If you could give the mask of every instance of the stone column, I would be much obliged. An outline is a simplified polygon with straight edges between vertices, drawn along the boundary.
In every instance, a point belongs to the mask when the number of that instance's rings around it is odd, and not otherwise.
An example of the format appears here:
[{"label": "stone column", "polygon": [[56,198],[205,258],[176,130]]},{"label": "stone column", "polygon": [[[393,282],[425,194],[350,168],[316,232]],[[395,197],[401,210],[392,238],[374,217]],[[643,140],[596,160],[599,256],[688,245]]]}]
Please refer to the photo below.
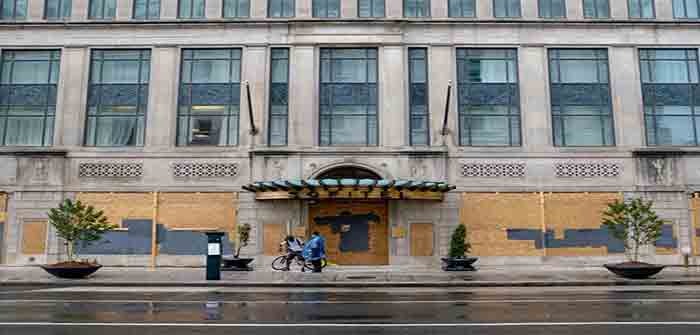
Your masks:
[{"label": "stone column", "polygon": [[122,21],[127,21],[131,19],[133,14],[133,0],[117,0],[117,12],[116,19]]},{"label": "stone column", "polygon": [[177,18],[178,8],[178,0],[161,0],[161,19],[168,19],[172,20]]},{"label": "stone column", "polygon": [[574,20],[580,20],[584,18],[583,11],[583,7],[582,0],[566,0],[566,11],[567,19]]},{"label": "stone column", "polygon": [[223,14],[223,0],[207,0],[205,3],[206,6],[205,15],[207,19],[218,19],[222,18]]},{"label": "stone column", "polygon": [[546,49],[542,47],[522,47],[519,51],[519,79],[521,114],[523,127],[523,146],[532,152],[542,152],[543,150],[550,149],[552,145],[552,135],[549,97],[547,63],[547,56]]},{"label": "stone column", "polygon": [[28,0],[28,6],[27,21],[42,21],[44,18],[44,0]]},{"label": "stone column", "polygon": [[312,0],[296,0],[296,7],[295,16],[298,18],[311,18],[312,16]]},{"label": "stone column", "polygon": [[72,6],[71,19],[74,21],[82,21],[87,19],[88,15],[89,0],[72,0]]},{"label": "stone column", "polygon": [[[241,99],[239,136],[241,147],[248,146],[257,146],[265,144],[266,128],[266,86],[268,75],[266,69],[267,60],[268,58],[266,46],[252,46],[244,49],[242,74],[241,81]],[[250,88],[253,112],[253,120],[258,131],[257,135],[253,136],[249,133],[251,129],[248,105],[249,107],[245,84],[248,81]]]},{"label": "stone column", "polygon": [[[430,12],[430,16],[433,18],[444,18],[448,17],[448,4],[447,0],[430,0],[430,7],[431,5]],[[400,3],[403,4],[403,0],[399,0]]]},{"label": "stone column", "polygon": [[674,20],[673,7],[673,0],[655,0],[655,8],[656,18],[660,20]]},{"label": "stone column", "polygon": [[317,144],[318,131],[317,102],[316,98],[317,82],[317,74],[315,65],[317,61],[314,47],[309,45],[294,46],[290,51],[289,104],[289,137],[288,135],[289,146],[306,147],[311,147]]},{"label": "stone column", "polygon": [[267,16],[267,5],[268,1],[266,0],[252,0],[251,3],[251,18],[260,19],[266,18]]},{"label": "stone column", "polygon": [[386,147],[395,147],[404,145],[408,143],[406,133],[406,129],[408,129],[407,116],[407,110],[405,106],[407,94],[405,83],[407,79],[406,55],[402,46],[385,46],[379,49],[379,61],[378,68],[380,69],[378,78],[379,94],[379,145]]},{"label": "stone column", "polygon": [[146,146],[157,150],[161,149],[164,150],[174,146],[177,126],[177,100],[179,77],[179,50],[173,46],[160,46],[153,49],[151,57],[151,68],[149,82],[149,96],[146,128]]},{"label": "stone column", "polygon": [[[455,58],[452,46],[434,46],[429,49],[428,65],[429,69],[429,93],[430,133],[431,145],[436,146],[458,144],[458,132],[457,94]],[[451,95],[451,103],[448,118],[447,128],[449,129],[449,135],[443,137],[441,133],[444,117],[448,85],[451,80],[453,84]]]},{"label": "stone column", "polygon": [[627,19],[629,16],[628,12],[627,1],[610,1],[611,13],[611,18],[620,20],[621,19]]},{"label": "stone column", "polygon": [[402,18],[403,16],[403,0],[385,0],[385,13],[387,18]]},{"label": "stone column", "polygon": [[539,18],[538,9],[538,0],[521,0],[521,7],[522,17],[526,19],[535,19]]},{"label": "stone column", "polygon": [[343,18],[356,18],[359,16],[358,13],[358,0],[340,0],[341,2],[341,13],[340,17]]},{"label": "stone column", "polygon": [[85,121],[89,59],[89,53],[87,48],[83,47],[65,47],[61,55],[60,70],[57,97],[57,108],[54,141],[55,145],[61,145],[69,147],[81,146],[83,137],[83,132]]},{"label": "stone column", "polygon": [[636,51],[634,47],[612,47],[609,52],[611,94],[613,105],[616,139],[617,146],[636,148],[644,145],[644,129],[643,108],[639,69],[639,62]]},{"label": "stone column", "polygon": [[481,0],[477,0],[476,3],[476,17],[479,19],[489,19],[494,17],[493,8],[493,0],[485,0],[487,1]]}]

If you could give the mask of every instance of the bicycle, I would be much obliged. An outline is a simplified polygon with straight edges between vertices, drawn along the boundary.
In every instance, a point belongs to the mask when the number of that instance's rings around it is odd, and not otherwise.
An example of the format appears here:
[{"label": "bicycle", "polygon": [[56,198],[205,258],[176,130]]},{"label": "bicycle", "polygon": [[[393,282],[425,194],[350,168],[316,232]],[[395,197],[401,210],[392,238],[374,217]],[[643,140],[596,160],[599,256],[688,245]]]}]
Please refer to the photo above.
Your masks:
[{"label": "bicycle", "polygon": [[[310,260],[305,260],[300,254],[295,255],[290,264],[290,271],[293,264],[301,268],[301,271],[309,270],[309,271],[313,270],[313,265]],[[279,271],[284,271],[287,267],[287,259],[288,255],[280,255],[274,259],[271,265],[274,270]],[[327,265],[327,259],[322,259],[321,265],[324,269]]]}]

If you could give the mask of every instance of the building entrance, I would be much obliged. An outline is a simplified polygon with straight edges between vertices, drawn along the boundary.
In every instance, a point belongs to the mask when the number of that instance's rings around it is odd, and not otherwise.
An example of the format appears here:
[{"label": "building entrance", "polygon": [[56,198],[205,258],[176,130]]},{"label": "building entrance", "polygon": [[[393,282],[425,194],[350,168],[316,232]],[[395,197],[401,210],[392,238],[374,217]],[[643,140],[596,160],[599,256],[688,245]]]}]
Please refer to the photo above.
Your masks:
[{"label": "building entrance", "polygon": [[309,204],[309,226],[312,231],[318,231],[326,240],[327,255],[329,260],[340,265],[385,265],[389,264],[388,249],[388,224],[387,205],[386,201],[325,200],[315,204]]}]

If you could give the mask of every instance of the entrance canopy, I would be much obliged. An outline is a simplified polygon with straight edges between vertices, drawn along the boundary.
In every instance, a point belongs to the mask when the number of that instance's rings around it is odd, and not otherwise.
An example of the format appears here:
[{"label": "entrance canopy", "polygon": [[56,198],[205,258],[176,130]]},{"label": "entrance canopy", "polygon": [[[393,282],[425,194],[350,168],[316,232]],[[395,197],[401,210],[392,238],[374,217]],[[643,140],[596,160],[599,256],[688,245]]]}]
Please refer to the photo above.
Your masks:
[{"label": "entrance canopy", "polygon": [[372,199],[395,200],[442,200],[445,193],[457,188],[445,182],[438,182],[410,180],[362,179],[353,178],[331,179],[324,178],[322,179],[297,179],[266,181],[257,182],[242,186],[244,190],[256,193],[256,199],[261,200],[295,199],[308,200],[331,199]]}]

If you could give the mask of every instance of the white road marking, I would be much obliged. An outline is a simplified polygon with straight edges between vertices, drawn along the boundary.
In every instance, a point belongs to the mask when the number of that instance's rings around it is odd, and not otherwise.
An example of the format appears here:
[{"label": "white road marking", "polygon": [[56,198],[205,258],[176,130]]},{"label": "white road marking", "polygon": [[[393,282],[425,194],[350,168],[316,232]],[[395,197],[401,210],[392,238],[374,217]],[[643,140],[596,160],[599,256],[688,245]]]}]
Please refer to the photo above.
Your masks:
[{"label": "white road marking", "polygon": [[680,321],[636,322],[620,322],[613,321],[609,322],[530,322],[508,323],[398,323],[342,323],[338,324],[328,323],[115,323],[91,322],[0,322],[0,326],[47,326],[86,327],[208,327],[253,328],[279,328],[288,327],[292,325],[299,326],[321,328],[406,328],[449,327],[517,327],[540,326],[548,327],[565,326],[619,326],[623,325],[646,326],[700,326],[700,322]]},{"label": "white road marking", "polygon": [[635,302],[646,303],[696,302],[700,302],[700,299],[572,299],[518,299],[496,300],[403,300],[399,301],[387,300],[366,301],[358,300],[349,301],[337,300],[330,301],[314,300],[295,300],[291,301],[281,300],[260,300],[256,301],[236,300],[219,300],[215,299],[207,300],[160,300],[146,299],[124,300],[90,300],[70,299],[66,300],[60,299],[10,299],[0,300],[0,305],[7,304],[14,305],[18,303],[22,304],[29,303],[82,303],[105,304],[146,303],[198,304],[214,302],[225,304],[281,304],[285,305],[294,304],[351,304],[355,305],[362,304],[450,304],[454,303],[477,304],[520,303],[601,303],[609,302],[616,303],[631,303]]}]

